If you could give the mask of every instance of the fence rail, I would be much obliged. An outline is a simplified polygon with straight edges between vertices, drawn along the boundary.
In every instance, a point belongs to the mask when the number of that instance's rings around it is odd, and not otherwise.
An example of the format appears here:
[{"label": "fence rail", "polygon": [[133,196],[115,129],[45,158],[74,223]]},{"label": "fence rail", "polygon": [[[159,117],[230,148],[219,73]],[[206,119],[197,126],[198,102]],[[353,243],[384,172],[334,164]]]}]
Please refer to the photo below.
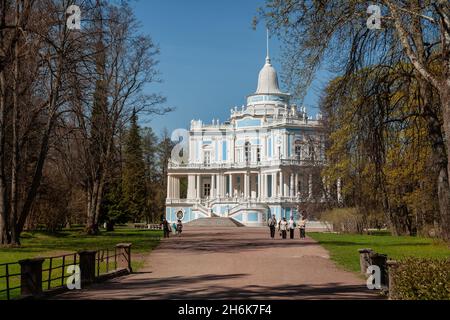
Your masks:
[{"label": "fence rail", "polygon": [[[112,250],[108,249],[104,249],[97,251],[96,256],[96,273],[97,277],[98,277],[103,274],[108,273],[110,272],[110,264],[113,263],[114,268],[112,269],[111,270],[117,270],[118,258],[118,256],[122,255],[123,253],[118,254],[117,251],[117,247]],[[111,254],[112,251],[115,254]]]},{"label": "fence rail", "polygon": [[13,263],[6,263],[0,264],[0,300],[9,300],[26,296],[39,296],[51,290],[64,288],[68,279],[72,274],[66,274],[67,267],[75,265],[80,267],[81,275],[81,281],[83,285],[98,281],[104,275],[111,275],[116,276],[115,272],[121,271],[132,272],[131,265],[131,244],[118,244],[113,248],[109,248],[92,251],[82,251],[69,254],[24,260]]},{"label": "fence rail", "polygon": [[[6,295],[6,300],[10,300],[11,298],[11,292],[15,290],[17,290],[21,288],[20,284],[20,280],[16,281],[11,281],[15,279],[13,278],[21,277],[21,272],[13,271],[11,270],[17,269],[21,270],[20,269],[20,265],[16,262],[17,263],[8,263],[0,264],[0,298],[1,300],[3,295]],[[5,289],[1,289],[2,287],[1,285],[4,280],[5,284]],[[4,272],[3,276],[1,272],[3,268]],[[19,285],[14,285],[15,282],[19,283]]]},{"label": "fence rail", "polygon": [[[63,255],[59,256],[55,256],[44,258],[44,264],[48,263],[48,268],[42,269],[42,273],[48,273],[47,279],[43,280],[43,284],[47,283],[46,284],[46,289],[49,290],[56,287],[64,287],[65,281],[68,277],[65,272],[68,266],[73,265],[77,265],[77,259],[78,253],[74,253],[72,254]],[[58,262],[58,260],[62,260],[58,266],[53,262]],[[55,270],[56,272],[56,277],[52,277],[52,275],[55,276]],[[57,285],[53,285],[56,281]]]}]

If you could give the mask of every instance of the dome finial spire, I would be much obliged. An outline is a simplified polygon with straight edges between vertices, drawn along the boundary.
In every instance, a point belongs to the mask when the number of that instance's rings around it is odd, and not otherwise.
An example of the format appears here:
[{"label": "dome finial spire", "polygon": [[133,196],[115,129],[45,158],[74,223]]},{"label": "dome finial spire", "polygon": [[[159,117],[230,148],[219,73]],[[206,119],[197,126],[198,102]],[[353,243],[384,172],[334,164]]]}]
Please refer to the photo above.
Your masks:
[{"label": "dome finial spire", "polygon": [[269,30],[270,29],[266,28],[266,46],[267,44],[266,53],[266,63],[269,63],[270,65],[270,60],[269,43]]}]

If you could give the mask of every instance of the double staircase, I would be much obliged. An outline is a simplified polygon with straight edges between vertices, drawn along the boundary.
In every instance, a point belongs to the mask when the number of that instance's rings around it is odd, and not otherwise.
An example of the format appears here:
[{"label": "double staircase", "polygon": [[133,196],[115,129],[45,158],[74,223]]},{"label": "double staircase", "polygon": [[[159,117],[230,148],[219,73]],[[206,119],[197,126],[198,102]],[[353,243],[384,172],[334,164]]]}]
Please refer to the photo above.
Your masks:
[{"label": "double staircase", "polygon": [[231,218],[213,217],[209,217],[207,218],[202,218],[194,220],[186,224],[187,226],[194,227],[244,227],[244,225],[235,220]]}]

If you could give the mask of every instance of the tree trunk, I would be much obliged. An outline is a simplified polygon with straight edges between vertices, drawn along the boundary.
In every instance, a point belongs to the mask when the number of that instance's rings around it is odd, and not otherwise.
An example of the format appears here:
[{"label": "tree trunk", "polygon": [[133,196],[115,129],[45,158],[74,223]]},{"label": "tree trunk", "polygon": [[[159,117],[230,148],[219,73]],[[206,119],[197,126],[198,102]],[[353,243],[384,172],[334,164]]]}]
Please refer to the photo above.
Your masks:
[{"label": "tree trunk", "polygon": [[[18,195],[19,191],[18,189],[19,157],[19,122],[20,120],[18,94],[19,96],[19,42],[16,40],[14,48],[13,79],[13,93],[12,128],[12,139],[11,182],[10,211],[11,239],[12,245],[20,245],[20,241],[16,225],[18,218]],[[17,30],[19,26],[19,3],[17,0],[16,5],[16,10],[15,23]]]},{"label": "tree trunk", "polygon": [[[442,107],[445,133],[446,139],[447,153],[450,148],[450,79],[448,84],[443,86],[439,93]],[[447,190],[439,190],[440,198],[442,197],[444,202],[444,208],[440,208],[441,234],[442,238],[450,242],[450,193],[447,187]],[[439,184],[445,186],[445,184],[449,185],[449,181],[450,157],[447,157],[447,167],[446,174],[440,172],[439,179]]]},{"label": "tree trunk", "polygon": [[105,179],[105,174],[102,172],[97,175],[97,177],[93,183],[92,190],[88,190],[88,207],[87,218],[86,233],[92,235],[98,234],[99,232],[98,220],[100,215],[101,205],[103,198],[103,194]]},{"label": "tree trunk", "polygon": [[98,181],[93,181],[92,187],[88,190],[88,195],[87,216],[86,233],[89,235],[94,235],[99,233],[99,230],[98,225],[96,221],[96,216],[98,197]]},{"label": "tree trunk", "polygon": [[5,104],[6,96],[5,77],[3,71],[0,71],[0,244],[6,244],[10,242],[9,236],[8,217],[9,217],[7,209],[7,191],[6,186],[5,163],[5,135],[6,115]]},{"label": "tree trunk", "polygon": [[115,226],[114,222],[107,222],[106,227],[106,231],[111,232],[115,231],[114,230],[114,224]]}]

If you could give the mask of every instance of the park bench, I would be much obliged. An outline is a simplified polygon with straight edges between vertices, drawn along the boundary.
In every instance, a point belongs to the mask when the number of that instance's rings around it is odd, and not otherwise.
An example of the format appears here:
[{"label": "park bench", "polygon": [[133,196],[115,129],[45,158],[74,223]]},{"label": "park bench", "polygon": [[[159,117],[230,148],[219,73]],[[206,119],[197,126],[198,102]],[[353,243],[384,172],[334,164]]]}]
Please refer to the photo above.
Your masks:
[{"label": "park bench", "polygon": [[159,224],[149,224],[141,223],[138,223],[134,224],[135,229],[139,229],[156,230],[161,230],[161,225]]}]

